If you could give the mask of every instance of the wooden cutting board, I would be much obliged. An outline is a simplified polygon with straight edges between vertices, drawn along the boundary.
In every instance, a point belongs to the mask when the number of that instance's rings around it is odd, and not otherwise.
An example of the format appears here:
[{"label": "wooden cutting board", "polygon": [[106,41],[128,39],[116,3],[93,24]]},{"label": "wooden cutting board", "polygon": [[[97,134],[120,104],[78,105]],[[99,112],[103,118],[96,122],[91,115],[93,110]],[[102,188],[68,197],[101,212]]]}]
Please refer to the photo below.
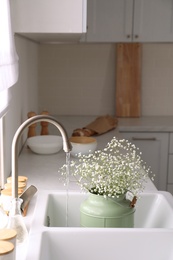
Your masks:
[{"label": "wooden cutting board", "polygon": [[142,45],[138,43],[121,43],[117,45],[116,68],[116,117],[140,117],[141,113],[141,53]]}]

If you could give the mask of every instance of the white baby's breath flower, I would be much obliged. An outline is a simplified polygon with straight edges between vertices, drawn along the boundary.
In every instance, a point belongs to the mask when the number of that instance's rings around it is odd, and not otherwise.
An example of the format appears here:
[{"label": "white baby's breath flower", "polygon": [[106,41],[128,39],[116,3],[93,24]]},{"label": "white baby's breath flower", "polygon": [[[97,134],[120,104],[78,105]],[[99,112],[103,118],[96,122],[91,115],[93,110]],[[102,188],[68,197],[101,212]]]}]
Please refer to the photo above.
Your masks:
[{"label": "white baby's breath flower", "polygon": [[[118,197],[123,194],[129,192],[136,196],[144,189],[144,185],[150,173],[150,168],[146,166],[141,157],[141,153],[137,147],[133,144],[124,139],[119,140],[114,137],[107,145],[103,150],[98,150],[88,155],[83,155],[79,154],[77,160],[70,162],[70,166],[71,174],[75,176],[77,182],[83,190],[86,190],[92,193],[110,197]],[[67,166],[63,165],[60,170],[62,175],[66,175]]]}]

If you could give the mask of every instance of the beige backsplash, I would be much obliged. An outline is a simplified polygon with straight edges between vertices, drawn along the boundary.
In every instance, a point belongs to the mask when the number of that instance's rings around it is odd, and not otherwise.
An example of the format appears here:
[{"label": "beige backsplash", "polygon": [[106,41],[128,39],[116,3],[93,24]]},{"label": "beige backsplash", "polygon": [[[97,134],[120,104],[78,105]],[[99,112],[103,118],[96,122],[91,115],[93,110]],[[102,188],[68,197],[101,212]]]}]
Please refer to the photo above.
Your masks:
[{"label": "beige backsplash", "polygon": [[[41,45],[39,53],[39,110],[47,109],[51,114],[74,115],[88,115],[115,114],[115,63],[116,51],[115,44],[72,44],[70,45]],[[142,115],[173,115],[172,96],[173,98],[173,44],[143,44],[142,49]]]}]

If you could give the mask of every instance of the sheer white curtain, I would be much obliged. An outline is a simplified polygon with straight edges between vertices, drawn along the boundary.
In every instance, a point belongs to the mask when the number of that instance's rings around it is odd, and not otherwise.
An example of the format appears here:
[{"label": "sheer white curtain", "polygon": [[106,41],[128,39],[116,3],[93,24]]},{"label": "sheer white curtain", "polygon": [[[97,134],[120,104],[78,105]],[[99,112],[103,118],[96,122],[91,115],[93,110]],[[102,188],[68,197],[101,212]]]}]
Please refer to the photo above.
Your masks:
[{"label": "sheer white curtain", "polygon": [[6,108],[8,104],[8,88],[15,84],[17,82],[18,78],[18,56],[16,52],[14,41],[14,36],[12,32],[11,24],[10,9],[10,4],[9,0],[0,0],[0,20],[1,18],[0,25],[0,118],[3,114],[3,112]]},{"label": "sheer white curtain", "polygon": [[8,95],[9,97],[8,89],[1,91],[0,94],[0,118],[5,114],[7,109],[9,99]]}]

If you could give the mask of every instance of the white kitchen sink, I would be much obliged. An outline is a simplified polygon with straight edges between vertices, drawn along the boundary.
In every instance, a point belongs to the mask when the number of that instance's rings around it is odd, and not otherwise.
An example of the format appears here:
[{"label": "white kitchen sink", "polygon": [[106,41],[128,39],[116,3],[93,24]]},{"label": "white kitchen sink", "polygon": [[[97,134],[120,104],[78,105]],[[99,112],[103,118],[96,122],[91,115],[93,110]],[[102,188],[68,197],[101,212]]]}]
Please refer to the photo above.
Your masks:
[{"label": "white kitchen sink", "polygon": [[[33,220],[30,231],[28,252],[26,260],[41,260],[81,260],[96,259],[103,260],[108,259],[127,260],[125,259],[142,260],[173,260],[173,200],[172,195],[167,192],[146,192],[142,194],[136,205],[135,220],[135,228],[80,228],[80,215],[79,208],[81,203],[87,195],[79,192],[69,192],[68,195],[64,192],[50,191],[44,191],[39,193]],[[68,198],[68,212],[66,215],[66,201]],[[68,222],[66,220],[68,214]]]},{"label": "white kitchen sink", "polygon": [[[37,201],[35,216],[32,226],[39,227],[48,226],[56,228],[57,227],[66,227],[68,223],[68,227],[80,227],[80,204],[88,195],[84,193],[76,192],[69,192],[68,194],[65,192],[47,192],[42,191],[39,195]],[[135,228],[173,228],[173,198],[171,194],[167,192],[148,192],[146,193],[142,193],[141,196],[136,205],[135,219],[134,224]],[[68,199],[68,221],[66,221],[66,203]]]},{"label": "white kitchen sink", "polygon": [[168,230],[167,231],[163,230],[144,229],[140,230],[136,229],[132,230],[133,229],[94,229],[93,228],[84,230],[80,229],[64,229],[41,232],[30,235],[30,241],[27,260],[99,260],[106,260],[104,259],[114,260],[173,260],[173,248],[172,244],[173,238],[173,232]]}]

